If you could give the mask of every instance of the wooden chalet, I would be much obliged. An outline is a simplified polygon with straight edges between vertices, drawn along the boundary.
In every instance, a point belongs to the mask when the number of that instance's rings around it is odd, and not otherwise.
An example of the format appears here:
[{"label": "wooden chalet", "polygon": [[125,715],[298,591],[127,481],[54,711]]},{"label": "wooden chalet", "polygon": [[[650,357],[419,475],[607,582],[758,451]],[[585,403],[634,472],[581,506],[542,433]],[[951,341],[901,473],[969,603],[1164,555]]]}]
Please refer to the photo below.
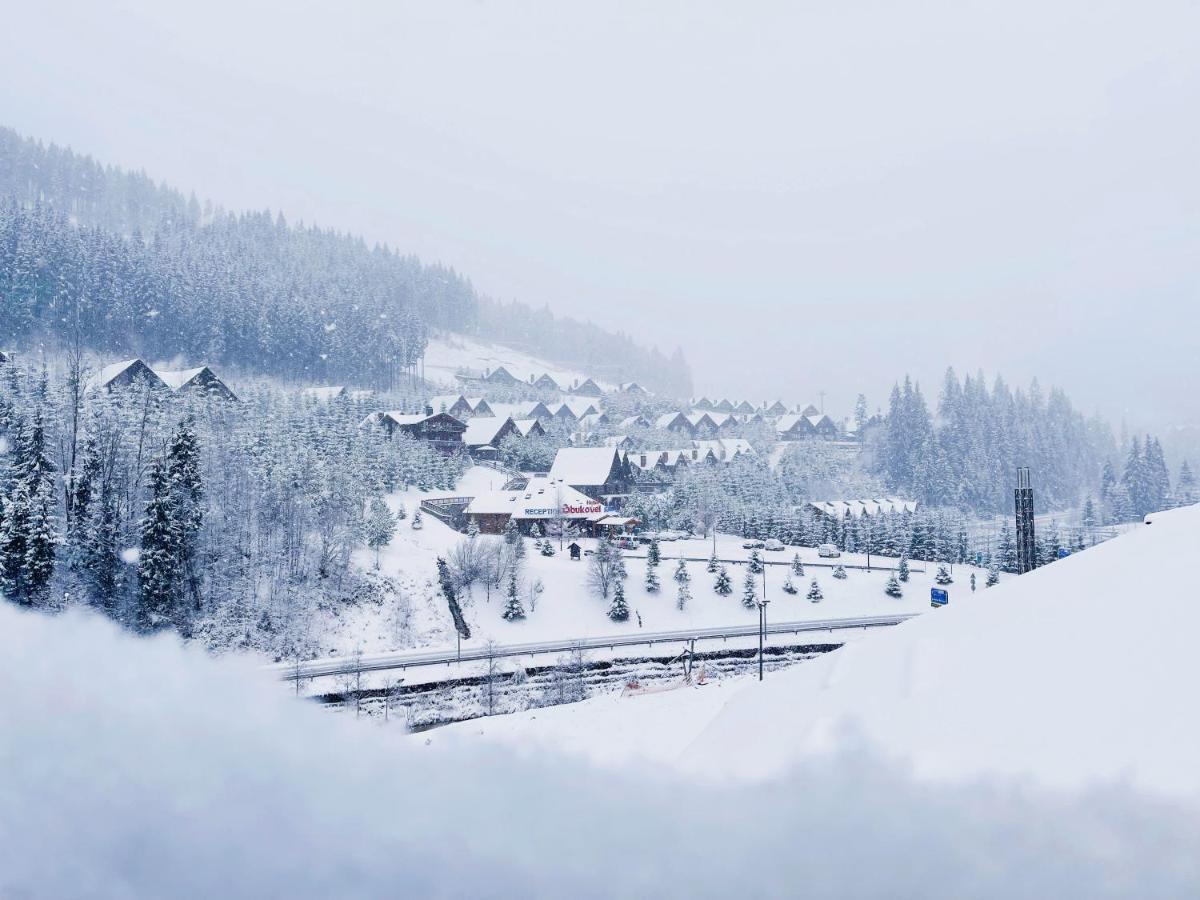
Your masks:
[{"label": "wooden chalet", "polygon": [[367,417],[363,423],[383,428],[390,437],[398,433],[413,439],[428,443],[441,452],[447,454],[455,453],[464,448],[462,437],[467,428],[466,423],[446,413],[420,414],[411,414],[390,411],[375,413]]},{"label": "wooden chalet", "polygon": [[184,370],[158,372],[159,378],[176,394],[191,394],[212,397],[237,403],[239,399],[234,393],[207,365]]}]

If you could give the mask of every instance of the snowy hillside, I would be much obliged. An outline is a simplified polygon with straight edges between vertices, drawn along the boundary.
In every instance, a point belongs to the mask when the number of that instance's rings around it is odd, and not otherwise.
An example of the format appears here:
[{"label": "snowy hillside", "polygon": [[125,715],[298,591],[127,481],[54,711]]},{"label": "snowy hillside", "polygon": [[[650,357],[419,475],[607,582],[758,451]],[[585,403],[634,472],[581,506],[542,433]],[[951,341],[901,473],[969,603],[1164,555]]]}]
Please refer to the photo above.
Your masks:
[{"label": "snowy hillside", "polygon": [[457,388],[456,373],[466,371],[479,375],[502,366],[520,380],[529,381],[529,375],[536,377],[548,373],[564,390],[591,377],[602,389],[609,390],[615,387],[581,370],[549,362],[536,356],[509,347],[480,340],[459,334],[446,332],[430,338],[424,357],[424,372],[427,380],[451,388]]},{"label": "snowy hillside", "polygon": [[[1031,779],[1061,788],[1112,782],[1200,799],[1200,715],[1190,693],[1200,678],[1200,659],[1192,647],[1200,621],[1193,568],[1200,539],[1200,505],[1152,516],[1153,524],[1023,577],[1009,579],[973,598],[869,637],[730,693],[730,684],[628,699],[610,697],[561,708],[448,727],[436,737],[442,744],[481,735],[501,741],[573,749],[598,760],[640,758],[664,762],[708,781],[773,779],[798,764],[858,750],[878,753],[928,779],[962,781],[992,775]],[[762,735],[747,754],[745,741],[750,734]]]}]

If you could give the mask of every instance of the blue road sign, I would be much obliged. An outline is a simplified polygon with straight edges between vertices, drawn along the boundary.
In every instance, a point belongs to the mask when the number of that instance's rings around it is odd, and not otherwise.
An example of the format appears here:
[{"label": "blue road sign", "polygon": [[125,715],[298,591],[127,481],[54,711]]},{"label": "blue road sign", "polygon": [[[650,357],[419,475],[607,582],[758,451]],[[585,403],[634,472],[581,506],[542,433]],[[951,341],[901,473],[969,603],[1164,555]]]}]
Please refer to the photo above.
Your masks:
[{"label": "blue road sign", "polygon": [[931,589],[931,606],[938,607],[947,605],[949,601],[949,595],[947,590],[935,587]]}]

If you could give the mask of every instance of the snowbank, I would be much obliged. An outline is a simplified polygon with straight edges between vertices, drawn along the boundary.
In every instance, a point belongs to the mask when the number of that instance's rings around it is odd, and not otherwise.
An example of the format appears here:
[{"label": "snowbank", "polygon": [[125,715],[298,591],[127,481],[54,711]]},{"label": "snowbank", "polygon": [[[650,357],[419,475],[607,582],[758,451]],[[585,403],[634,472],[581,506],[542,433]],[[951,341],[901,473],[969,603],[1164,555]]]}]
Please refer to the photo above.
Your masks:
[{"label": "snowbank", "polygon": [[[732,789],[683,783],[661,768],[600,772],[568,759],[540,753],[527,760],[485,744],[429,752],[394,732],[294,700],[245,659],[212,659],[169,638],[139,640],[79,611],[54,618],[22,613],[0,601],[0,896],[9,897],[648,896],[784,895],[993,896],[1186,895],[1200,888],[1192,814],[1146,802],[1121,789],[1081,798],[1047,797],[997,782],[963,787],[929,785],[860,755],[841,756],[761,784]],[[751,766],[765,736],[752,732],[733,751],[729,766]]]}]

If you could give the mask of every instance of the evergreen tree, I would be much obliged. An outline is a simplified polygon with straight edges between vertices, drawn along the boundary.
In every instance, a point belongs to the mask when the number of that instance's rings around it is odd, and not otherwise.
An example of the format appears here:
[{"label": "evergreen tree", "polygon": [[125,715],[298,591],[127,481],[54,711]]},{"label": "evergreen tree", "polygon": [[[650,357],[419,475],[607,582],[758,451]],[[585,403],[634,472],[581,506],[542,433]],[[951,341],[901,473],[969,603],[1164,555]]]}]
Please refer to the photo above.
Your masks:
[{"label": "evergreen tree", "polygon": [[948,585],[953,583],[953,579],[947,566],[942,565],[938,567],[935,578],[936,583],[940,585]]},{"label": "evergreen tree", "polygon": [[661,555],[659,545],[657,539],[652,539],[648,548],[647,555],[648,565],[657,566],[661,560]]},{"label": "evergreen tree", "polygon": [[645,570],[644,587],[647,593],[658,593],[660,589],[660,581],[657,575],[657,567],[653,565],[649,565],[649,560]]},{"label": "evergreen tree", "polygon": [[[407,510],[404,503],[400,503],[397,510],[396,517],[398,521],[404,521],[407,517]],[[479,532],[478,524],[473,520],[471,520],[468,525],[468,534],[470,534],[472,529],[474,529],[474,534],[477,536]]]},{"label": "evergreen tree", "polygon": [[754,572],[748,568],[744,579],[742,603],[745,608],[754,608],[758,599],[757,586]]},{"label": "evergreen tree", "polygon": [[690,582],[690,574],[687,568],[686,561],[680,557],[673,577],[678,582],[683,583]]},{"label": "evergreen tree", "polygon": [[542,541],[541,549],[540,551],[542,556],[547,557],[553,557],[556,553],[551,540],[547,538]]},{"label": "evergreen tree", "polygon": [[793,574],[799,577],[804,577],[804,569],[800,555],[798,552],[794,556],[791,565]]},{"label": "evergreen tree", "polygon": [[422,512],[419,506],[414,512],[411,521],[411,528],[414,530],[419,530],[423,529]]},{"label": "evergreen tree", "polygon": [[438,581],[442,592],[447,602],[451,617],[459,636],[464,640],[469,640],[471,636],[471,630],[462,611],[449,567],[444,558],[440,557],[437,559]]},{"label": "evergreen tree", "polygon": [[811,581],[809,589],[806,596],[808,600],[814,603],[821,601],[823,598],[823,594],[816,578],[814,577]]},{"label": "evergreen tree", "polygon": [[794,595],[798,593],[798,590],[792,580],[791,574],[790,573],[785,576],[785,580],[782,587],[783,592],[790,595]]},{"label": "evergreen tree", "polygon": [[718,571],[714,583],[714,592],[721,596],[729,596],[733,590],[730,576],[726,566],[721,566]]},{"label": "evergreen tree", "polygon": [[1017,557],[1015,539],[1007,516],[1002,522],[997,549],[998,563],[1005,571],[1016,572],[1017,566]]},{"label": "evergreen tree", "polygon": [[970,588],[972,592],[976,592],[976,575],[973,571],[970,576]]},{"label": "evergreen tree", "polygon": [[848,577],[844,565],[839,564],[834,567],[832,574],[832,577],[839,580],[844,580]]},{"label": "evergreen tree", "polygon": [[763,570],[763,562],[759,551],[756,549],[751,551],[748,563],[749,571],[754,574],[760,574]]},{"label": "evergreen tree", "polygon": [[[50,583],[54,572],[57,543],[56,491],[53,465],[49,460],[40,402],[35,408],[31,422],[27,426],[22,420],[17,423],[9,476],[9,495],[2,505],[3,520],[0,529],[0,588],[9,599],[21,605],[42,606],[48,604]],[[44,401],[44,380],[38,398]]]},{"label": "evergreen tree", "polygon": [[908,556],[902,555],[899,561],[897,573],[898,577],[901,582],[908,582],[910,575],[910,570],[907,557]]},{"label": "evergreen tree", "polygon": [[677,599],[676,606],[679,611],[683,611],[692,599],[689,582],[688,580],[684,580],[678,582]]},{"label": "evergreen tree", "polygon": [[706,569],[709,574],[713,574],[717,572],[719,565],[715,552],[709,558]]},{"label": "evergreen tree", "polygon": [[505,620],[512,621],[525,618],[525,612],[521,601],[516,568],[510,570],[506,594],[506,601],[502,616]]},{"label": "evergreen tree", "polygon": [[885,594],[891,597],[898,598],[902,597],[902,591],[901,584],[895,573],[890,575],[885,588]]},{"label": "evergreen tree", "polygon": [[376,569],[380,568],[380,550],[394,538],[396,523],[385,502],[381,497],[374,497],[371,502],[366,522],[367,544],[374,552]]},{"label": "evergreen tree", "polygon": [[1197,493],[1195,477],[1186,458],[1181,464],[1176,489],[1176,504],[1182,506],[1197,503]]},{"label": "evergreen tree", "polygon": [[1000,579],[1000,569],[994,564],[988,568],[988,574],[985,583],[985,587],[991,587],[998,583]]},{"label": "evergreen tree", "polygon": [[166,467],[162,461],[155,460],[150,473],[150,486],[151,496],[141,522],[141,546],[138,569],[140,592],[138,614],[138,625],[145,630],[153,630],[167,625],[177,620],[182,605],[180,528],[174,494]]},{"label": "evergreen tree", "polygon": [[1090,529],[1096,527],[1098,522],[1095,506],[1090,495],[1086,500],[1082,512],[1081,523],[1084,528]]},{"label": "evergreen tree", "polygon": [[623,583],[618,581],[614,587],[613,599],[608,612],[610,620],[621,622],[629,619],[629,609],[625,597]]}]

